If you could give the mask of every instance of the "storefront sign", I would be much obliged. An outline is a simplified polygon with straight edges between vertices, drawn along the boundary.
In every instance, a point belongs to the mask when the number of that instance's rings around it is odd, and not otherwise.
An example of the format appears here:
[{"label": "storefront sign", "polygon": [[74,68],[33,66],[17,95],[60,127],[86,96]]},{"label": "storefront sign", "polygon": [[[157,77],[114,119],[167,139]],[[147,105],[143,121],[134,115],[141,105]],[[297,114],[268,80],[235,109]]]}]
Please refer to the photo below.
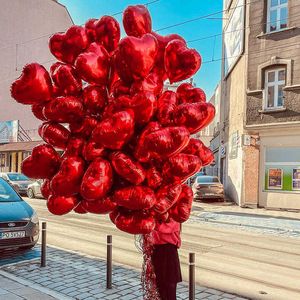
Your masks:
[{"label": "storefront sign", "polygon": [[0,144],[3,143],[17,142],[18,140],[19,121],[17,120],[12,120],[14,121],[10,121],[0,122]]}]

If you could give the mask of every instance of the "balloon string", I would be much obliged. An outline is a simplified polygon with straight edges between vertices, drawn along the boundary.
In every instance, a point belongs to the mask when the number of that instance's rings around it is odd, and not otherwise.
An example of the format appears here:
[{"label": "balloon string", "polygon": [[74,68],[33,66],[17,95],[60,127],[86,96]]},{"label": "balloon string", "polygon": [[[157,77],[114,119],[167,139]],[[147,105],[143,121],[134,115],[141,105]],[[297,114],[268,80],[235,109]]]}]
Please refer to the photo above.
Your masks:
[{"label": "balloon string", "polygon": [[143,300],[159,300],[161,299],[158,292],[156,284],[156,278],[153,265],[152,263],[153,243],[150,233],[145,235],[143,235],[142,243],[143,255],[143,263],[141,280],[142,284],[143,296]]}]

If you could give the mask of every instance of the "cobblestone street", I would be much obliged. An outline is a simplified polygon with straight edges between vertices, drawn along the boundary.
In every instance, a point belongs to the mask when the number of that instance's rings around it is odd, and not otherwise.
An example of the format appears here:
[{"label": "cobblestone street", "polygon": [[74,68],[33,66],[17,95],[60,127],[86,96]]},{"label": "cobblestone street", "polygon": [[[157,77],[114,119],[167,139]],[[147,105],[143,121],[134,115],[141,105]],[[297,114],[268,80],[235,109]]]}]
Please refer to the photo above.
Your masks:
[{"label": "cobblestone street", "polygon": [[[142,295],[140,279],[140,273],[136,270],[121,266],[114,265],[113,270],[113,289],[109,290],[106,289],[106,265],[104,260],[98,259],[48,247],[47,252],[47,268],[40,268],[38,259],[14,263],[12,265],[2,266],[0,270],[4,271],[20,279],[27,281],[29,285],[33,283],[41,287],[57,293],[57,299],[65,299],[62,297],[67,297],[80,300],[107,299],[107,300],[118,299],[123,300],[142,299]],[[244,298],[212,289],[196,286],[196,299],[224,300],[227,299],[241,300],[246,298]],[[3,283],[0,292],[0,300],[2,295],[14,294],[14,296],[7,297],[4,299],[28,299],[37,300],[34,297],[18,295],[18,290],[23,286],[17,285],[15,294],[13,289],[6,289]],[[177,294],[179,299],[188,299],[188,287],[186,283],[181,283],[178,288]],[[4,278],[0,277],[0,284]],[[47,299],[53,299],[50,295]]]}]

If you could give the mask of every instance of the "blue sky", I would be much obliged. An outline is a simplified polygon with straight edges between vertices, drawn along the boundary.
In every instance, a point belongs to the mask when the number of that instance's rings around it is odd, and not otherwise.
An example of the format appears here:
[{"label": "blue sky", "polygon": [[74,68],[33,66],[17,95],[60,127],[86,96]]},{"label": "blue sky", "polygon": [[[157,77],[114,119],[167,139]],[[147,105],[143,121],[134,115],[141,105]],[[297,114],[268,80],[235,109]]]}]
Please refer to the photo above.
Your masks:
[{"label": "blue sky", "polygon": [[[155,30],[195,18],[222,10],[222,0],[160,0],[147,6],[152,17],[153,30]],[[211,38],[195,42],[189,42],[188,47],[197,49],[202,56],[204,62],[218,59],[214,62],[204,63],[194,78],[197,86],[202,88],[206,91],[208,98],[212,95],[216,86],[220,79],[220,73],[221,63],[219,59],[221,58],[221,35],[215,38]],[[123,11],[128,5],[141,4],[152,1],[150,0],[138,1],[116,0],[59,0],[59,2],[65,5],[68,9],[73,19],[76,24],[83,24],[88,18],[98,18],[104,15],[111,15]],[[222,29],[222,25],[221,14],[206,19],[202,19],[179,26],[157,32],[160,34],[165,35],[172,33],[176,33],[181,35],[188,41],[221,33]],[[122,24],[122,15],[119,14],[114,17]]]}]

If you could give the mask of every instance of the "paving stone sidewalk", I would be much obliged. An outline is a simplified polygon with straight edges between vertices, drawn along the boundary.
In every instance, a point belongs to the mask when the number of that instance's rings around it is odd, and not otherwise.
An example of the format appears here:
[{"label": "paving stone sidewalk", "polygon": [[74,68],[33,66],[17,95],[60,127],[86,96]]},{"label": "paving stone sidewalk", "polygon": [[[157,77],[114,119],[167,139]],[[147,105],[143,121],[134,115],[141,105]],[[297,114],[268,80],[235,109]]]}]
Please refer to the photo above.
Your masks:
[{"label": "paving stone sidewalk", "polygon": [[[47,252],[47,267],[43,268],[39,267],[39,260],[33,260],[14,263],[15,264],[0,267],[1,270],[44,288],[46,288],[62,295],[56,299],[63,299],[64,296],[69,299],[86,300],[102,299],[112,300],[114,299],[121,300],[142,299],[142,293],[140,279],[140,273],[136,270],[123,266],[114,265],[113,270],[113,287],[110,291],[106,289],[106,264],[104,260],[96,259],[76,253],[48,247]],[[196,288],[196,299],[223,300],[228,299],[241,300],[245,298],[229,294],[216,290],[198,286]],[[188,299],[188,287],[186,283],[180,283],[177,292],[177,299]],[[29,299],[35,300],[43,298],[34,298],[2,298],[5,299]],[[44,298],[47,300],[52,298]],[[0,283],[2,279],[0,276]]]}]

